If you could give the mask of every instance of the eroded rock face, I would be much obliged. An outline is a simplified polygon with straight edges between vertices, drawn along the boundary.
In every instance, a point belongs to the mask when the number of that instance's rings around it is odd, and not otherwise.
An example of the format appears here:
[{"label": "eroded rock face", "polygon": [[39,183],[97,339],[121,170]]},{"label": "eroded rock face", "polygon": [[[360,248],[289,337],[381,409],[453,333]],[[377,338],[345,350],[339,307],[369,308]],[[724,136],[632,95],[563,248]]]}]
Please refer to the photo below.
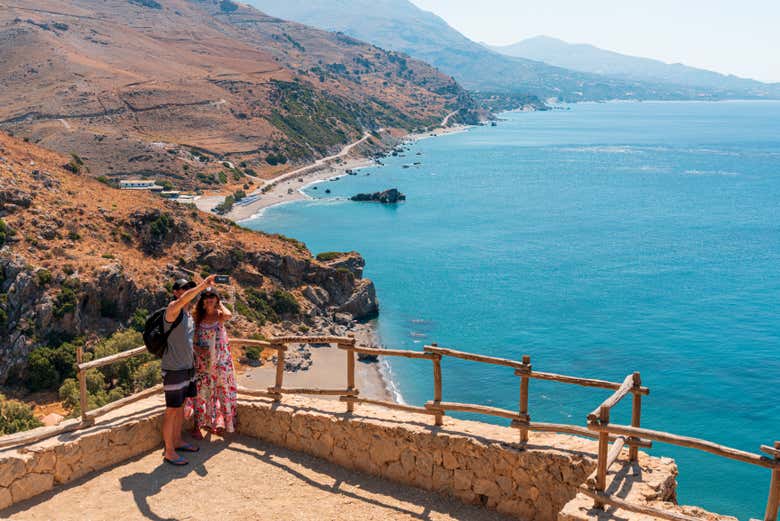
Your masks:
[{"label": "eroded rock face", "polygon": [[347,301],[338,307],[338,311],[342,313],[347,313],[360,320],[373,318],[377,316],[379,308],[374,285],[370,280],[362,280],[350,297]]}]

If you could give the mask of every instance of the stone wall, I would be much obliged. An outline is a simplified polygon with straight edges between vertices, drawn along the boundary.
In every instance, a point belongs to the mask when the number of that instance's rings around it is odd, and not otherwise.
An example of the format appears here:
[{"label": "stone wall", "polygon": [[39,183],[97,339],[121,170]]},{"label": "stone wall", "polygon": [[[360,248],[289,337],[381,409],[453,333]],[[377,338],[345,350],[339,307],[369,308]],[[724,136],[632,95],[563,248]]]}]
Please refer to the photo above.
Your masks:
[{"label": "stone wall", "polygon": [[[578,488],[596,468],[596,442],[568,435],[532,433],[526,450],[518,450],[516,429],[445,417],[443,426],[435,427],[431,416],[389,410],[381,407],[358,405],[354,414],[345,414],[345,404],[336,401],[287,396],[281,404],[265,399],[242,398],[238,405],[238,432],[294,450],[305,452],[346,467],[393,481],[452,496],[466,503],[484,506],[528,521],[591,521],[616,515],[592,510],[593,502],[577,492]],[[0,451],[0,510],[54,488],[161,446],[162,399],[158,395],[112,412],[91,428],[51,438],[25,447]],[[724,519],[703,510],[674,506],[677,469],[672,459],[651,457],[641,452],[638,463],[627,462],[627,450],[610,470],[610,489],[633,503],[674,509],[695,517],[711,520]],[[647,519],[621,510],[619,518],[634,521]]]},{"label": "stone wall", "polygon": [[156,406],[153,411],[135,415],[117,417],[84,430],[65,434],[23,448],[0,451],[0,510],[6,507],[50,490],[56,486],[70,482],[96,470],[100,470],[145,452],[161,445],[161,432],[162,410]]},{"label": "stone wall", "polygon": [[[596,443],[582,438],[544,433],[531,433],[527,450],[517,450],[518,430],[446,417],[443,427],[434,427],[431,416],[392,411],[377,407],[358,405],[353,416],[344,415],[344,404],[332,401],[286,398],[284,403],[275,404],[262,400],[242,405],[239,412],[239,432],[285,447],[308,453],[344,466],[398,482],[453,496],[466,503],[477,504],[529,521],[549,521],[557,519],[564,507],[577,496],[578,488],[596,467]],[[674,499],[676,466],[672,460],[663,460],[643,455],[640,464],[644,473],[658,481],[658,487],[652,487],[657,500]]]}]

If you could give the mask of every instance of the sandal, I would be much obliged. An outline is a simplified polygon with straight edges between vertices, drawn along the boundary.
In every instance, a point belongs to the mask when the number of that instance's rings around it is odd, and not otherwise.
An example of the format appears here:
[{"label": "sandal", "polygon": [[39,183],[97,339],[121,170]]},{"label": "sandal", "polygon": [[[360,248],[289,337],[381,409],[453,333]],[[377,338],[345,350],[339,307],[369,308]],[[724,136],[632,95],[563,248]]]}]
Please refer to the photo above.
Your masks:
[{"label": "sandal", "polygon": [[180,466],[187,465],[188,461],[184,458],[182,456],[178,456],[175,460],[172,460],[165,457],[163,457],[164,462],[176,466]]},{"label": "sandal", "polygon": [[181,446],[176,448],[176,451],[190,452],[193,453],[199,452],[200,448],[192,445],[188,443],[185,443],[185,444]]}]

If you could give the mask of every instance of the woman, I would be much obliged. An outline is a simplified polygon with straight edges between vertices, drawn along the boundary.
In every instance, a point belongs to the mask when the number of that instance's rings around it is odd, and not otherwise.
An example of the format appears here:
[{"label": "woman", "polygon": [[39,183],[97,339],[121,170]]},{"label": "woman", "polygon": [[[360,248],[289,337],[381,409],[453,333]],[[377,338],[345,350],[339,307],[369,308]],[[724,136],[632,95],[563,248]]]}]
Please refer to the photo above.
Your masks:
[{"label": "woman", "polygon": [[197,395],[191,402],[188,412],[194,416],[193,438],[202,439],[202,429],[219,434],[235,431],[237,402],[236,387],[233,364],[225,326],[225,322],[232,318],[232,313],[225,307],[216,291],[210,287],[203,291],[194,311],[193,316],[195,323],[194,346]]}]

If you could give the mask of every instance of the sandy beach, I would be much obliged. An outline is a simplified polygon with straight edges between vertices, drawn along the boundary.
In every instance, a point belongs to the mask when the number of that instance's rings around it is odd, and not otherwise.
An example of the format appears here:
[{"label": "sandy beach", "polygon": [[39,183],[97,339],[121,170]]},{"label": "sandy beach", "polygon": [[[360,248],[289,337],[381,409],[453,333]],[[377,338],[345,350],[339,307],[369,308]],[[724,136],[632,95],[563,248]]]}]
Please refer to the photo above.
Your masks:
[{"label": "sandy beach", "polygon": [[374,161],[370,159],[361,157],[347,158],[340,163],[332,163],[308,167],[302,172],[295,171],[284,175],[282,179],[277,178],[263,186],[271,185],[270,189],[263,193],[259,190],[254,191],[250,196],[258,196],[257,200],[245,205],[237,205],[225,216],[237,222],[250,219],[262,213],[263,210],[269,207],[310,198],[303,192],[304,188],[314,183],[346,175],[348,170],[361,168],[374,165]]},{"label": "sandy beach", "polygon": [[[334,346],[317,347],[313,346],[305,346],[306,351],[310,354],[311,364],[308,368],[284,372],[284,387],[303,387],[333,389],[346,389],[347,375],[346,352]],[[398,400],[391,391],[382,373],[381,362],[358,361],[356,365],[356,384],[361,397],[391,401]],[[252,389],[265,389],[274,385],[275,379],[275,363],[267,361],[260,366],[247,368],[237,376],[238,384]],[[373,325],[361,323],[349,332],[355,335],[358,346],[377,347],[378,343]],[[335,396],[326,398],[339,399]]]}]

